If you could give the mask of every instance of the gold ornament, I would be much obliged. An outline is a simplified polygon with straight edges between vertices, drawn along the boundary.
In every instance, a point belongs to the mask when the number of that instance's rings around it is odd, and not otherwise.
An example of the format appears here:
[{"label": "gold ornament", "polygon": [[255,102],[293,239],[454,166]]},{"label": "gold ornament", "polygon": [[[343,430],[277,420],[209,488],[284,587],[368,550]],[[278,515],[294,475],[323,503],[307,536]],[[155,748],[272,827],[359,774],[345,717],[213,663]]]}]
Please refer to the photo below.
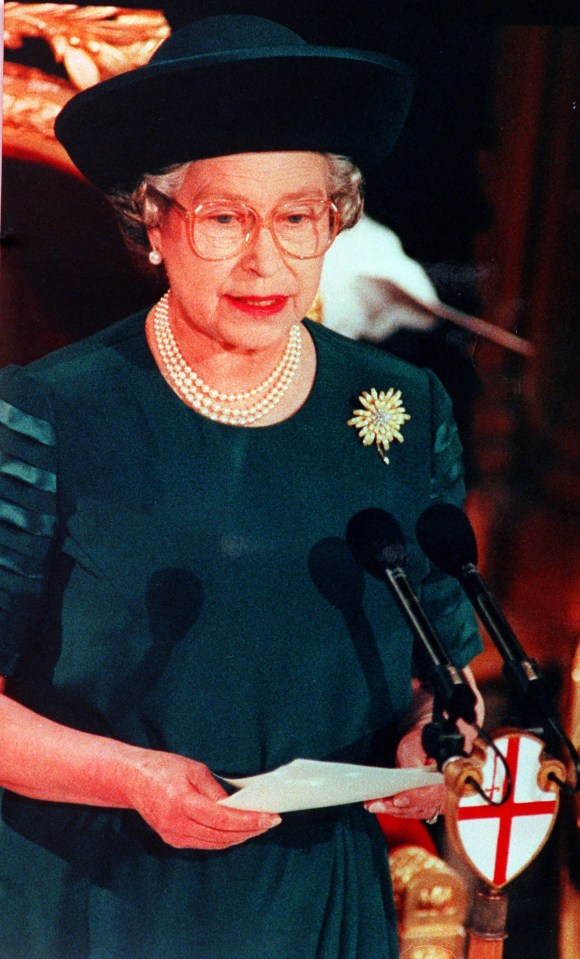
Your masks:
[{"label": "gold ornament", "polygon": [[400,429],[404,422],[411,418],[403,405],[401,397],[401,391],[390,388],[386,391],[378,391],[374,387],[368,392],[363,392],[358,399],[364,409],[353,409],[353,416],[346,424],[355,427],[364,445],[368,446],[374,443],[385,464],[390,464],[386,453],[393,441],[404,442]]},{"label": "gold ornament", "polygon": [[41,38],[50,44],[56,62],[62,62],[75,89],[85,89],[100,81],[137,67],[148,61],[162,41],[170,35],[170,28],[162,13],[157,10],[136,10],[115,6],[80,6],[76,4],[50,3],[29,3],[7,2],[5,9],[4,31],[5,45],[9,48],[19,48],[28,37]]},{"label": "gold ornament", "polygon": [[76,91],[146,63],[162,41],[170,35],[170,26],[159,10],[136,10],[113,6],[81,6],[65,3],[31,3],[7,2],[4,13],[4,43],[8,50],[20,48],[28,38],[44,40],[50,47],[55,61],[64,64],[68,80],[6,59],[4,74],[3,105],[3,147],[5,155],[54,165],[69,172],[76,172],[69,157],[54,136],[54,119]]}]

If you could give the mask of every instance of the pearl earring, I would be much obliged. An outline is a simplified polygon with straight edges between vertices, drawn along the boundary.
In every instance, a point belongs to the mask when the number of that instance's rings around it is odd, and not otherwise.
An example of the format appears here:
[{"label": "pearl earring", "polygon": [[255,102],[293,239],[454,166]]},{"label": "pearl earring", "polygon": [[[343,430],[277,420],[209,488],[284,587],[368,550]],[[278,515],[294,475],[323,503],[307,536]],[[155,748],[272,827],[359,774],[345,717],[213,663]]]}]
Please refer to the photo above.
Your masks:
[{"label": "pearl earring", "polygon": [[162,262],[162,256],[160,252],[156,249],[152,249],[148,254],[148,258],[150,263],[155,266],[159,266]]}]

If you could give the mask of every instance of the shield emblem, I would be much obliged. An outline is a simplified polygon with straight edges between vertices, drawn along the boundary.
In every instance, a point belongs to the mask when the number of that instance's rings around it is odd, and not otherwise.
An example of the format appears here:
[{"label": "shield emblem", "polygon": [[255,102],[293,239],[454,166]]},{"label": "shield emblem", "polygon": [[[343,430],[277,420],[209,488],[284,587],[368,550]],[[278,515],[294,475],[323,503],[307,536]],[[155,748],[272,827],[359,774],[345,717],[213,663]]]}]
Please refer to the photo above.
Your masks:
[{"label": "shield emblem", "polygon": [[[505,756],[512,780],[512,791],[506,802],[498,806],[491,805],[476,793],[456,797],[450,790],[446,818],[447,827],[451,840],[457,851],[470,865],[473,871],[490,886],[500,889],[521,873],[536,856],[547,841],[556,819],[559,803],[558,787],[541,777],[542,789],[538,779],[542,764],[543,742],[533,735],[519,731],[502,733],[493,739],[496,747]],[[482,771],[482,788],[495,803],[504,795],[506,775],[504,765],[492,749],[487,748]],[[543,779],[549,784],[547,790]]]}]

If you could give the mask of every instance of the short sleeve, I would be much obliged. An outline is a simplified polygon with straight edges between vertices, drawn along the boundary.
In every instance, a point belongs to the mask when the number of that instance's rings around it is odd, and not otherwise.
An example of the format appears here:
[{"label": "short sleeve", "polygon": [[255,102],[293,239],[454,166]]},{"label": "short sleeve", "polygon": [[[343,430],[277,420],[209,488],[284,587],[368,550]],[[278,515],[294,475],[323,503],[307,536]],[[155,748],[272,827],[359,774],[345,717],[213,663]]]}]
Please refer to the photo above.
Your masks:
[{"label": "short sleeve", "polygon": [[56,528],[56,505],[57,483],[55,431],[52,421],[49,397],[43,387],[19,367],[9,367],[0,372],[0,674],[11,675],[15,670],[23,645],[37,615],[39,599],[43,590],[51,544]]},{"label": "short sleeve", "polygon": [[[481,638],[472,608],[461,586],[456,580],[430,564],[430,572],[422,584],[421,597],[423,607],[454,662],[458,667],[463,668],[482,650]],[[428,371],[431,387],[432,430],[430,503],[445,502],[463,508],[465,496],[462,449],[452,412],[450,399],[435,375]]]}]

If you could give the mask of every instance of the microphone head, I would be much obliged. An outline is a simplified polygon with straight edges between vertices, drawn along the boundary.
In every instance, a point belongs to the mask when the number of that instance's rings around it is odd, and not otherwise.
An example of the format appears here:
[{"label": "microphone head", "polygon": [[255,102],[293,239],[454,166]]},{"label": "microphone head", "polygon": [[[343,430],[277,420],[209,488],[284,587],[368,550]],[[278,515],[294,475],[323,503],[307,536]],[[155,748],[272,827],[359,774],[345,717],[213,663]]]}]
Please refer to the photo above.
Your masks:
[{"label": "microphone head", "polygon": [[464,565],[471,564],[476,565],[478,557],[475,535],[469,520],[462,510],[451,504],[433,504],[421,514],[416,527],[416,535],[420,546],[428,558],[443,571],[453,576],[459,576]]},{"label": "microphone head", "polygon": [[401,568],[406,562],[405,537],[398,523],[392,515],[381,509],[375,508],[367,508],[355,514],[347,524],[346,535],[346,542],[354,558],[366,571],[383,580],[385,569]]}]

